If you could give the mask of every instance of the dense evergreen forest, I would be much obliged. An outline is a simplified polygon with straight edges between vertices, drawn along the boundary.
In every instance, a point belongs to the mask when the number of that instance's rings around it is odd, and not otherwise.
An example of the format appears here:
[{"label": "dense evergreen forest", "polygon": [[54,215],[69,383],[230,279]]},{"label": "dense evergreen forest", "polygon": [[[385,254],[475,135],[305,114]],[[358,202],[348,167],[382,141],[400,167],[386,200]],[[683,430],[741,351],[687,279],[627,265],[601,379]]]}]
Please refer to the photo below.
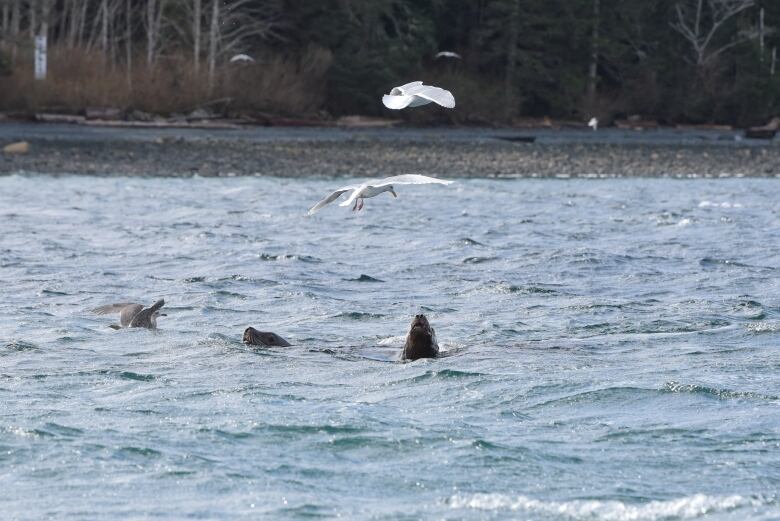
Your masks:
[{"label": "dense evergreen forest", "polygon": [[[163,113],[188,111],[204,107],[233,114],[261,112],[301,117],[335,117],[348,114],[391,115],[380,103],[381,95],[396,85],[419,79],[450,89],[459,101],[456,111],[427,108],[402,114],[417,121],[469,124],[509,124],[531,116],[581,120],[595,114],[605,121],[635,115],[665,123],[726,123],[738,125],[761,123],[780,113],[780,0],[162,0],[0,0],[0,110],[78,111],[88,106],[107,106]],[[49,42],[49,71],[46,81],[33,80],[33,36],[46,34]],[[440,51],[454,51],[460,58],[434,56]]]}]

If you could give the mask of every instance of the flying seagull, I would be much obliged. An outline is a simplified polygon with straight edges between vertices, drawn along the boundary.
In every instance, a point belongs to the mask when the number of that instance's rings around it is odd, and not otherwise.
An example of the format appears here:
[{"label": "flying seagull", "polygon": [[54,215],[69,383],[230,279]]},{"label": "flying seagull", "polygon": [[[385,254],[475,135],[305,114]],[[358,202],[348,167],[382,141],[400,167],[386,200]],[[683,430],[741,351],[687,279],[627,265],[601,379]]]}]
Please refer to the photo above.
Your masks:
[{"label": "flying seagull", "polygon": [[233,56],[229,59],[229,63],[234,63],[238,62],[249,63],[255,62],[255,59],[250,56],[246,54],[237,54]]},{"label": "flying seagull", "polygon": [[387,108],[397,110],[409,107],[415,107],[425,105],[433,102],[441,106],[448,108],[455,108],[455,99],[451,92],[441,88],[432,86],[425,85],[420,81],[415,81],[392,89],[388,95],[384,95],[382,99],[383,103]]},{"label": "flying seagull", "polygon": [[595,132],[597,130],[598,126],[598,119],[595,117],[593,117],[589,120],[588,125],[588,126],[592,128]]},{"label": "flying seagull", "polygon": [[446,58],[461,59],[462,58],[460,54],[450,51],[442,51],[437,53],[434,57],[436,59],[442,58]]},{"label": "flying seagull", "polygon": [[132,303],[118,303],[110,304],[98,307],[92,310],[95,314],[107,314],[119,312],[120,316],[120,324],[108,326],[116,329],[131,327],[139,327],[143,328],[156,329],[157,325],[156,320],[158,316],[167,316],[158,311],[164,306],[164,299],[160,299],[154,304],[146,309],[142,304]]},{"label": "flying seagull", "polygon": [[443,180],[427,176],[412,174],[407,174],[387,178],[379,180],[369,180],[359,185],[352,185],[343,187],[335,191],[320,201],[308,211],[308,215],[312,215],[327,205],[333,202],[346,192],[353,191],[348,199],[339,204],[342,206],[348,206],[354,202],[353,211],[362,209],[365,198],[374,197],[384,192],[390,192],[394,197],[398,197],[394,190],[394,185],[409,184],[425,184],[434,183],[448,185],[454,181]]}]

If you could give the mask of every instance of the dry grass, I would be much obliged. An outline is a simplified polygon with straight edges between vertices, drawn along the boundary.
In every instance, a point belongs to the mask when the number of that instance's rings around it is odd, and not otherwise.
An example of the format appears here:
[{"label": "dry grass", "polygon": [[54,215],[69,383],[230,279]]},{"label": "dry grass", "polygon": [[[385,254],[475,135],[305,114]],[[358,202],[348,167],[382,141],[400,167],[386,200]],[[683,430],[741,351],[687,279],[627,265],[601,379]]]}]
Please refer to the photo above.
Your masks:
[{"label": "dry grass", "polygon": [[305,51],[300,57],[288,58],[277,55],[260,56],[255,64],[247,66],[231,66],[223,67],[220,76],[223,82],[219,87],[223,95],[235,100],[234,107],[258,110],[290,115],[306,115],[314,113],[322,107],[326,93],[325,87],[326,83],[325,77],[332,62],[332,56],[329,50],[314,47]]},{"label": "dry grass", "polygon": [[325,95],[324,79],[331,62],[330,51],[318,48],[307,49],[301,56],[289,57],[274,56],[262,57],[252,65],[221,64],[216,70],[213,90],[209,89],[207,72],[204,65],[197,74],[188,55],[174,55],[161,58],[155,67],[148,67],[139,55],[129,76],[125,64],[113,65],[103,60],[102,53],[54,46],[50,49],[48,78],[44,81],[33,80],[32,55],[21,53],[16,67],[10,76],[0,77],[0,110],[49,111],[79,113],[87,107],[102,106],[164,114],[188,112],[218,100],[228,100],[221,107],[237,111],[246,109],[286,114],[308,114],[320,107]]}]

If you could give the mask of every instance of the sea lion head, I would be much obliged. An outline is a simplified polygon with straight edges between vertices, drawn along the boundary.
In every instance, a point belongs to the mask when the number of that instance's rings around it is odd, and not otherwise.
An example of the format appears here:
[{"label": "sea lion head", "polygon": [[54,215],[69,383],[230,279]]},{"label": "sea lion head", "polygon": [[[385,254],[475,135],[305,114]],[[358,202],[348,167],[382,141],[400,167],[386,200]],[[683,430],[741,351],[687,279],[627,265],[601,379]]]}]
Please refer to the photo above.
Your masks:
[{"label": "sea lion head", "polygon": [[434,358],[438,353],[439,348],[436,339],[435,332],[424,314],[418,314],[412,319],[409,332],[407,336],[402,357],[404,359],[415,360],[419,358]]},{"label": "sea lion head", "polygon": [[265,332],[259,331],[252,327],[248,327],[244,332],[243,337],[243,342],[250,345],[273,346],[286,347],[292,345],[280,336],[272,332]]},{"label": "sea lion head", "polygon": [[410,332],[417,330],[427,331],[431,329],[430,323],[427,318],[424,314],[417,314],[412,320],[410,327]]}]

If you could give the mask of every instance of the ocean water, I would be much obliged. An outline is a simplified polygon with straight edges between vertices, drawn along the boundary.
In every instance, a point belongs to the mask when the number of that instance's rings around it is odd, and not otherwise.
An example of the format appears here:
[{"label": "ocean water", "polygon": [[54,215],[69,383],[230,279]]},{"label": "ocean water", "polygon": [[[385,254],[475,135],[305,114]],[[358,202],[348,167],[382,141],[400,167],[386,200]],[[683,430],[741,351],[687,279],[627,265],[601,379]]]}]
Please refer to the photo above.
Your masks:
[{"label": "ocean water", "polygon": [[[334,205],[308,219],[306,209],[346,179],[213,178],[209,179],[54,177],[33,175],[0,177],[0,509],[3,519],[296,519],[771,520],[780,515],[780,181],[759,179],[461,180],[451,186],[398,186],[399,198],[377,196],[359,214]],[[116,317],[91,315],[90,308],[115,301],[155,302],[167,301],[157,330],[112,330]],[[443,357],[406,363],[397,361],[408,323],[414,313],[425,312],[438,333]],[[254,348],[241,344],[241,332],[248,325],[278,333],[296,345],[286,348]]]}]

